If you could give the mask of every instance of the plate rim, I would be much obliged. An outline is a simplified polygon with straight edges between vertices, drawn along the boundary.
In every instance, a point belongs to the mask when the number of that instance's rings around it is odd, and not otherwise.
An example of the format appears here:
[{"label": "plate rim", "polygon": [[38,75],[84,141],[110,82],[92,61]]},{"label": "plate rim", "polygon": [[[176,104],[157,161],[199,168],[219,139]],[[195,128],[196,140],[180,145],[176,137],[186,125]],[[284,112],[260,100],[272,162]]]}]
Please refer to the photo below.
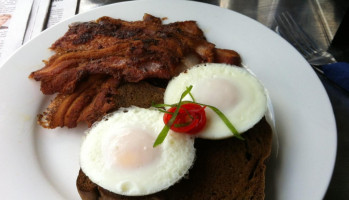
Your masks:
[{"label": "plate rim", "polygon": [[[101,7],[95,9],[78,15],[68,19],[46,30],[41,34],[37,37],[32,40],[36,42],[51,32],[58,30],[60,27],[64,26],[75,19],[82,18],[86,18],[86,16],[92,13],[96,13],[108,9],[115,7],[127,5],[138,4],[144,4],[145,1],[150,2],[154,2],[168,5],[169,2],[174,3],[177,5],[183,5],[183,3],[197,6],[204,7],[209,7],[213,9],[221,9],[222,12],[234,13],[230,15],[240,16],[238,18],[243,18],[248,21],[255,21],[251,24],[257,25],[259,29],[268,29],[270,35],[277,34],[275,33],[270,34],[272,31],[265,27],[255,20],[234,11],[233,11],[208,4],[199,2],[187,1],[177,1],[173,0],[167,1],[162,2],[157,0],[141,0],[143,1],[122,2]],[[329,99],[325,90],[320,81],[314,71],[310,72],[310,66],[306,62],[294,48],[289,44],[281,38],[276,39],[286,48],[297,58],[297,63],[305,66],[309,66],[309,68],[306,72],[311,77],[317,79],[315,82],[317,82],[318,86],[316,90],[323,95],[325,95],[325,99],[322,101],[327,103],[326,113],[333,113],[328,117],[332,126],[332,132],[337,133],[336,127],[335,120],[332,107]],[[0,77],[3,77],[2,73],[8,73],[7,65],[14,59],[15,55],[24,51],[29,46],[34,42],[29,42],[17,50],[3,65],[0,69]],[[335,144],[331,162],[332,164],[332,169],[327,169],[331,172],[327,181],[327,184],[323,190],[321,198],[324,196],[331,179],[334,167],[336,155],[337,143],[337,136],[335,135],[332,139]],[[273,105],[277,105],[275,109],[279,110],[280,106],[278,102],[274,102],[273,97],[274,94],[271,94],[272,96]],[[280,113],[276,113],[276,128],[278,129],[278,118],[283,116],[277,116]],[[0,86],[0,91],[5,89]],[[261,72],[257,70],[257,74]],[[0,110],[5,108],[0,107]],[[0,79],[0,84],[2,81]],[[278,37],[272,36],[276,38]],[[324,96],[321,97],[324,98]]]}]

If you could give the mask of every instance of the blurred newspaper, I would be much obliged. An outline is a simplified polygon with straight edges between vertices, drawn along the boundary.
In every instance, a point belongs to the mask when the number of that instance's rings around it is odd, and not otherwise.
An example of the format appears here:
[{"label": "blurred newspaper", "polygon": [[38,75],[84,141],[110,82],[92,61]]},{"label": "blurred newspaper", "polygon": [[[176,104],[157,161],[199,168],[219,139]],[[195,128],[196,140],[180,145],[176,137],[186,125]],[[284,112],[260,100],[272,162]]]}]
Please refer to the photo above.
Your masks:
[{"label": "blurred newspaper", "polygon": [[44,30],[63,20],[75,15],[78,0],[0,0],[0,66],[6,61],[13,52],[23,44],[30,40]]},{"label": "blurred newspaper", "polygon": [[71,17],[75,15],[76,13],[77,6],[78,0],[53,0],[52,2],[50,14],[47,25],[47,29],[48,28],[52,26],[61,21]]},{"label": "blurred newspaper", "polygon": [[28,19],[30,12],[32,6],[33,0],[0,0],[0,64],[2,64],[4,60],[12,54],[12,52],[22,45]]}]

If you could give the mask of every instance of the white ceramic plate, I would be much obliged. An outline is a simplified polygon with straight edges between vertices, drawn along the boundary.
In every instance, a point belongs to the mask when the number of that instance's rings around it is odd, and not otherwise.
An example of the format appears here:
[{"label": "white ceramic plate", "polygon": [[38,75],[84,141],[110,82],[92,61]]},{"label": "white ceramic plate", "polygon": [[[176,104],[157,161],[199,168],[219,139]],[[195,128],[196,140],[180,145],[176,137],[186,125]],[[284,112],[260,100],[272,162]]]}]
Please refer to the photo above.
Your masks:
[{"label": "white ceramic plate", "polygon": [[250,68],[259,78],[269,91],[273,103],[279,140],[279,151],[277,157],[274,150],[268,170],[267,189],[267,199],[299,200],[304,199],[321,199],[325,193],[331,177],[335,159],[336,149],[336,129],[332,109],[324,88],[314,72],[300,54],[286,42],[272,31],[255,21],[238,13],[215,6],[200,3],[183,1],[160,1],[140,1],[121,3],[104,7],[76,16],[49,29],[18,50],[0,69],[0,124],[1,138],[0,142],[1,178],[0,189],[3,199],[79,199],[75,186],[75,181],[79,168],[79,151],[80,141],[84,127],[73,129],[66,129],[46,130],[36,125],[36,116],[48,104],[49,98],[42,95],[39,89],[39,83],[28,79],[29,73],[43,66],[42,60],[47,58],[52,54],[47,48],[58,38],[65,33],[70,23],[78,21],[89,21],[105,15],[128,20],[140,20],[145,12],[160,17],[167,17],[166,22],[182,20],[196,20],[205,33],[208,40],[216,44],[220,48],[236,49],[241,55],[244,64]]}]

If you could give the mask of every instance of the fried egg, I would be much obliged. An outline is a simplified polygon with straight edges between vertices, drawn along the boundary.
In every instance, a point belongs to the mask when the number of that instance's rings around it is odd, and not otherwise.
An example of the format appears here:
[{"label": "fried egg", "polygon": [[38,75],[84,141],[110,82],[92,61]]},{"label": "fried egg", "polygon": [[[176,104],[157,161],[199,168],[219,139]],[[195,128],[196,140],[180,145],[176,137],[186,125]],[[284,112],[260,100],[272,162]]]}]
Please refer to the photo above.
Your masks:
[{"label": "fried egg", "polygon": [[178,181],[187,174],[193,163],[195,155],[194,138],[184,134],[180,134],[170,131],[162,144],[153,149],[153,144],[157,136],[164,126],[162,119],[163,113],[156,110],[133,107],[129,108],[123,108],[107,116],[88,130],[81,147],[80,160],[81,168],[88,177],[96,184],[114,193],[129,196],[141,196],[151,194],[166,189]]},{"label": "fried egg", "polygon": [[[164,100],[165,104],[173,104],[178,102],[182,93],[188,86],[192,85],[193,87],[191,92],[196,102],[213,106],[219,109],[232,123],[239,133],[242,133],[254,126],[265,114],[267,107],[267,99],[264,87],[257,78],[245,69],[240,67],[223,64],[210,63],[198,65],[182,73],[170,81],[165,91]],[[203,130],[199,133],[198,137],[209,139],[221,139],[233,136],[233,135],[218,115],[208,108],[206,108],[207,123]],[[183,100],[192,100],[188,94]]]}]

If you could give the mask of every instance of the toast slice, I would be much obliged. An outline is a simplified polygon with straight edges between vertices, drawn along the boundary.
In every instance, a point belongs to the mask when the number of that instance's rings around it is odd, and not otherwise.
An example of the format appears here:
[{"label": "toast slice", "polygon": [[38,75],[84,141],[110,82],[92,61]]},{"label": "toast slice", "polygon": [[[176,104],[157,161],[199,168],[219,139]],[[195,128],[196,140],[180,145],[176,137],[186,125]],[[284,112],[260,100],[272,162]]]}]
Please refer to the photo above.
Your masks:
[{"label": "toast slice", "polygon": [[266,167],[265,163],[271,152],[272,142],[272,129],[264,118],[252,128],[243,134],[244,141],[239,140],[234,137],[222,140],[215,140],[195,139],[195,145],[197,156],[194,165],[190,170],[188,176],[166,190],[151,195],[134,197],[123,196],[110,192],[95,184],[80,169],[76,184],[79,194],[83,200],[132,200],[136,199],[155,200],[173,200],[189,200],[197,199],[199,200],[218,199],[222,200],[227,199],[264,199],[265,179],[265,171]]}]

